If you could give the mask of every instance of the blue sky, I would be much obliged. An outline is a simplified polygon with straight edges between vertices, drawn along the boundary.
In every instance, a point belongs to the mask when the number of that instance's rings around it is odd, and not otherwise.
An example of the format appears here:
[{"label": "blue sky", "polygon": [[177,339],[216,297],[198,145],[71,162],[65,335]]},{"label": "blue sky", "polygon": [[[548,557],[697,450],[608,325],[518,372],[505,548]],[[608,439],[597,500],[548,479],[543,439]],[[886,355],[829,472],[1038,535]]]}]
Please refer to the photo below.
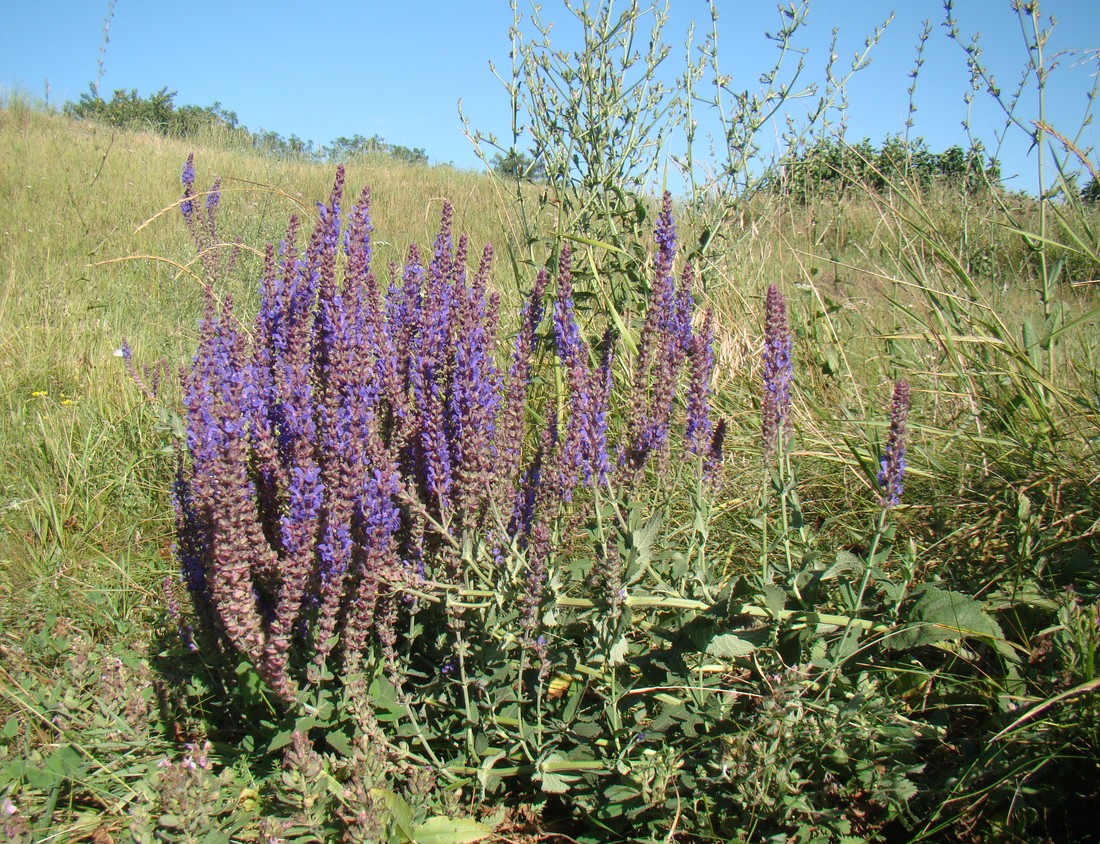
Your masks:
[{"label": "blue sky", "polygon": [[[488,64],[507,69],[511,13],[506,0],[435,0],[318,4],[280,0],[190,0],[186,3],[146,0],[118,0],[102,60],[101,94],[134,87],[144,96],[164,87],[177,91],[176,105],[223,103],[247,126],[324,142],[343,135],[379,135],[392,143],[425,148],[433,160],[470,168],[479,166],[458,118],[458,100],[476,127],[506,135],[509,127],[508,100]],[[895,10],[896,17],[872,52],[872,66],[858,75],[849,89],[849,141],[868,136],[876,141],[903,128],[908,102],[906,90],[923,19],[934,24],[918,86],[915,134],[923,135],[936,151],[967,140],[962,128],[969,78],[962,50],[944,35],[942,0],[867,2],[860,0],[813,0],[804,44],[810,73],[818,77],[826,59],[831,31],[838,28],[840,65],[844,67],[874,27]],[[48,88],[51,105],[77,99],[98,76],[108,3],[85,0],[0,0],[0,88],[44,97]],[[1091,60],[1066,55],[1051,77],[1047,120],[1072,137],[1080,126],[1100,47],[1100,19],[1093,0],[1047,0],[1041,10],[1059,19],[1046,51],[1093,50]],[[773,60],[775,47],[762,36],[779,20],[773,4],[717,0],[720,13],[720,55],[725,72],[750,87]],[[981,31],[984,54],[1005,89],[1013,88],[1027,55],[1019,25],[1008,0],[958,0],[956,12],[964,36]],[[698,39],[709,26],[706,0],[673,0],[665,35],[672,48],[668,69],[681,68],[687,29],[695,19]],[[1034,184],[1034,159],[1022,134],[1014,132],[1001,152],[1006,177],[1020,174],[1011,184],[1026,188]],[[983,94],[975,100],[973,124],[990,147],[1004,116]],[[558,0],[543,0],[543,18],[565,17]],[[1079,138],[1083,148],[1096,144],[1097,127],[1088,127]],[[1026,117],[1036,117],[1033,95],[1026,99]],[[569,46],[567,28],[559,27],[563,46]]]}]

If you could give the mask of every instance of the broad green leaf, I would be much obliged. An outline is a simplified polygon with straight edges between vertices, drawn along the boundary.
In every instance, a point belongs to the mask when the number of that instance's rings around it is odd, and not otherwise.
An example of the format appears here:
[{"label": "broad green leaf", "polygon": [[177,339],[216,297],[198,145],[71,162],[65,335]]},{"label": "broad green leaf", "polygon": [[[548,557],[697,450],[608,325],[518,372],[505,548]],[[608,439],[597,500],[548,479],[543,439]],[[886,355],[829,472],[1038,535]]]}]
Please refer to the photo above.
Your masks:
[{"label": "broad green leaf", "polygon": [[354,751],[350,741],[347,735],[341,731],[337,730],[332,730],[324,733],[324,739],[332,750],[344,757],[349,757],[353,755]]},{"label": "broad green leaf", "polygon": [[465,844],[482,840],[492,834],[492,828],[468,818],[457,818],[453,819],[442,816],[435,816],[417,826],[413,840],[418,844]]},{"label": "broad green leaf", "polygon": [[54,776],[59,780],[76,780],[83,776],[87,769],[87,765],[82,755],[70,744],[62,744],[46,759],[44,767],[46,772]]},{"label": "broad green leaf", "polygon": [[576,781],[577,777],[559,774],[551,772],[542,772],[538,777],[541,782],[542,790],[547,793],[558,794],[563,794],[568,792],[572,784]]},{"label": "broad green leaf", "polygon": [[764,598],[767,609],[777,615],[784,609],[787,597],[787,593],[779,587],[770,584],[763,587]]},{"label": "broad green leaf", "polygon": [[574,784],[578,779],[575,775],[563,774],[546,770],[546,767],[558,763],[569,762],[561,753],[552,753],[539,767],[539,772],[535,775],[535,779],[541,782],[543,792],[561,794],[569,791],[570,786]]},{"label": "broad green leaf", "polygon": [[936,643],[941,641],[974,638],[986,639],[1001,653],[1011,657],[1013,653],[1004,641],[1003,632],[995,620],[986,613],[981,603],[973,598],[962,593],[929,586],[924,588],[910,611],[908,624],[889,640],[891,646],[898,649],[907,649]]},{"label": "broad green leaf", "polygon": [[478,780],[484,792],[490,792],[495,786],[496,782],[500,779],[499,775],[493,772],[493,768],[497,763],[507,759],[506,755],[503,751],[500,751],[488,757],[484,758],[478,770]]},{"label": "broad green leaf", "polygon": [[851,571],[862,572],[866,566],[864,560],[847,550],[841,549],[836,552],[835,563],[826,570],[821,576],[821,580],[829,580],[833,579],[843,572]]},{"label": "broad green leaf", "polygon": [[748,656],[756,650],[756,644],[733,633],[722,633],[713,637],[706,648],[706,653],[720,659],[731,659]]},{"label": "broad green leaf", "polygon": [[161,828],[172,830],[181,828],[183,825],[183,821],[178,815],[170,813],[166,813],[158,816],[158,826],[163,827]]}]

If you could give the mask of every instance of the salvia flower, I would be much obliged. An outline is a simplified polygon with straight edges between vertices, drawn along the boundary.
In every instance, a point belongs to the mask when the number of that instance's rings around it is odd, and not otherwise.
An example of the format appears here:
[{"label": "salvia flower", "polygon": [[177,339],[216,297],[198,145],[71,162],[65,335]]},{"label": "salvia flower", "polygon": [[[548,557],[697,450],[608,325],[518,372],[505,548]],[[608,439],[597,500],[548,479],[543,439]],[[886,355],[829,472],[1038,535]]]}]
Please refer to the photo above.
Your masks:
[{"label": "salvia flower", "polygon": [[195,174],[194,167],[194,154],[192,151],[188,156],[184,165],[181,177],[181,181],[184,189],[184,200],[180,206],[181,212],[187,222],[191,224],[193,212],[193,203],[191,198],[194,193]]},{"label": "salvia flower", "polygon": [[676,237],[671,215],[671,195],[666,192],[655,235],[659,247],[654,262],[655,280],[651,288],[647,312],[641,333],[630,406],[627,442],[620,448],[619,467],[627,475],[637,474],[652,456],[657,455],[662,462],[667,459],[668,436],[684,362],[692,344],[691,324],[693,269],[690,263],[684,267],[678,289],[671,270],[676,248]]},{"label": "salvia flower", "polygon": [[903,483],[906,470],[906,428],[910,402],[909,384],[903,379],[895,382],[892,398],[888,438],[880,462],[880,469],[877,478],[881,490],[880,505],[887,508],[900,504],[904,488]]},{"label": "salvia flower", "polygon": [[205,204],[207,211],[212,214],[216,209],[220,201],[221,193],[221,181],[219,177],[215,181],[211,189],[207,194]]},{"label": "salvia flower", "polygon": [[705,315],[704,322],[699,332],[691,337],[689,349],[690,353],[690,376],[688,397],[687,420],[685,434],[688,452],[698,455],[703,454],[710,446],[712,427],[709,412],[710,383],[714,367],[712,311],[708,310]]},{"label": "salvia flower", "polygon": [[762,357],[763,371],[762,437],[765,454],[774,454],[778,447],[785,446],[790,433],[791,420],[792,338],[787,319],[786,300],[775,284],[768,287],[766,298],[765,345]]}]

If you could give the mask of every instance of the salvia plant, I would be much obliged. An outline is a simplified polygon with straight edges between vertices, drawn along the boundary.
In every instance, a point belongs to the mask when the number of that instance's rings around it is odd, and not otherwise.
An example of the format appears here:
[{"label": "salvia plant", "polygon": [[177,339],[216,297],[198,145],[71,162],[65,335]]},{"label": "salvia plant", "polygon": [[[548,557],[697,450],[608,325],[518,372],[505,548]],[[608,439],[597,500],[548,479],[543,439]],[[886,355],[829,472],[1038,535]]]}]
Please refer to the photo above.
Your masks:
[{"label": "salvia plant", "polygon": [[[625,606],[665,603],[652,595],[648,564],[661,502],[632,497],[642,477],[655,466],[688,484],[706,484],[719,465],[724,426],[710,420],[711,327],[709,314],[695,319],[690,266],[675,276],[676,238],[668,195],[659,219],[651,299],[636,358],[620,361],[614,332],[579,324],[573,303],[568,245],[560,256],[553,288],[548,271],[538,273],[505,351],[498,297],[488,289],[493,250],[486,246],[472,273],[467,239],[453,235],[451,206],[444,206],[439,234],[427,256],[413,245],[403,268],[391,267],[384,282],[372,270],[369,189],[346,211],[342,168],[308,238],[295,216],[280,247],[267,247],[259,309],[251,330],[242,327],[229,296],[219,305],[210,289],[197,352],[185,378],[186,437],[176,485],[177,553],[193,611],[179,620],[190,645],[237,671],[254,672],[287,713],[316,712],[322,695],[358,676],[419,726],[416,753],[438,764],[432,734],[469,734],[468,763],[499,752],[513,762],[542,763],[526,744],[525,730],[537,730],[554,680],[591,666],[622,666],[628,645]],[[493,711],[519,732],[520,746],[483,747],[473,730]],[[192,202],[193,166],[190,158],[184,173],[187,224],[212,231],[218,186],[208,193],[203,218]],[[487,699],[485,671],[509,673],[506,699]],[[440,727],[447,698],[453,698],[461,728]],[[431,707],[417,703],[429,689],[437,702]],[[612,414],[623,414],[625,425],[611,426]]]}]

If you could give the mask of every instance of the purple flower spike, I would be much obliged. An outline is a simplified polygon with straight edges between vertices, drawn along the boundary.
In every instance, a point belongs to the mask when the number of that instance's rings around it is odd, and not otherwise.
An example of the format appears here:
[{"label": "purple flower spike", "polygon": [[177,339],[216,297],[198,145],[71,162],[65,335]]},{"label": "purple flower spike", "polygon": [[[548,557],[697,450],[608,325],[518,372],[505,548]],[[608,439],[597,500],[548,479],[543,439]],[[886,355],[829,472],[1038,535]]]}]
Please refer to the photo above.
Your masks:
[{"label": "purple flower spike", "polygon": [[880,463],[880,469],[877,479],[882,491],[880,499],[881,506],[889,508],[900,504],[903,491],[903,482],[906,469],[905,451],[906,426],[910,403],[909,384],[904,380],[898,380],[895,385],[893,391],[888,439]]},{"label": "purple flower spike", "polygon": [[206,198],[206,208],[208,212],[213,213],[217,207],[220,201],[221,179],[217,178],[214,183]]},{"label": "purple flower spike", "polygon": [[772,455],[780,445],[785,447],[790,435],[790,392],[792,377],[792,339],[787,318],[785,298],[774,283],[768,289],[766,299],[766,315],[763,382],[764,386],[762,436],[765,454]]},{"label": "purple flower spike", "polygon": [[672,194],[667,191],[663,194],[662,209],[659,216],[655,234],[655,238],[657,245],[657,252],[654,262],[654,270],[659,285],[663,280],[671,278],[677,243],[677,237],[672,215]]},{"label": "purple flower spike", "polygon": [[184,191],[185,200],[180,205],[181,212],[186,220],[190,223],[192,219],[193,209],[192,198],[195,179],[194,162],[194,153],[190,152],[187,158],[182,173],[181,180]]},{"label": "purple flower spike", "polygon": [[702,454],[709,449],[713,426],[710,419],[709,409],[710,384],[714,367],[712,311],[708,310],[705,315],[703,324],[699,332],[690,338],[690,374],[685,435],[688,451],[693,454]]}]

